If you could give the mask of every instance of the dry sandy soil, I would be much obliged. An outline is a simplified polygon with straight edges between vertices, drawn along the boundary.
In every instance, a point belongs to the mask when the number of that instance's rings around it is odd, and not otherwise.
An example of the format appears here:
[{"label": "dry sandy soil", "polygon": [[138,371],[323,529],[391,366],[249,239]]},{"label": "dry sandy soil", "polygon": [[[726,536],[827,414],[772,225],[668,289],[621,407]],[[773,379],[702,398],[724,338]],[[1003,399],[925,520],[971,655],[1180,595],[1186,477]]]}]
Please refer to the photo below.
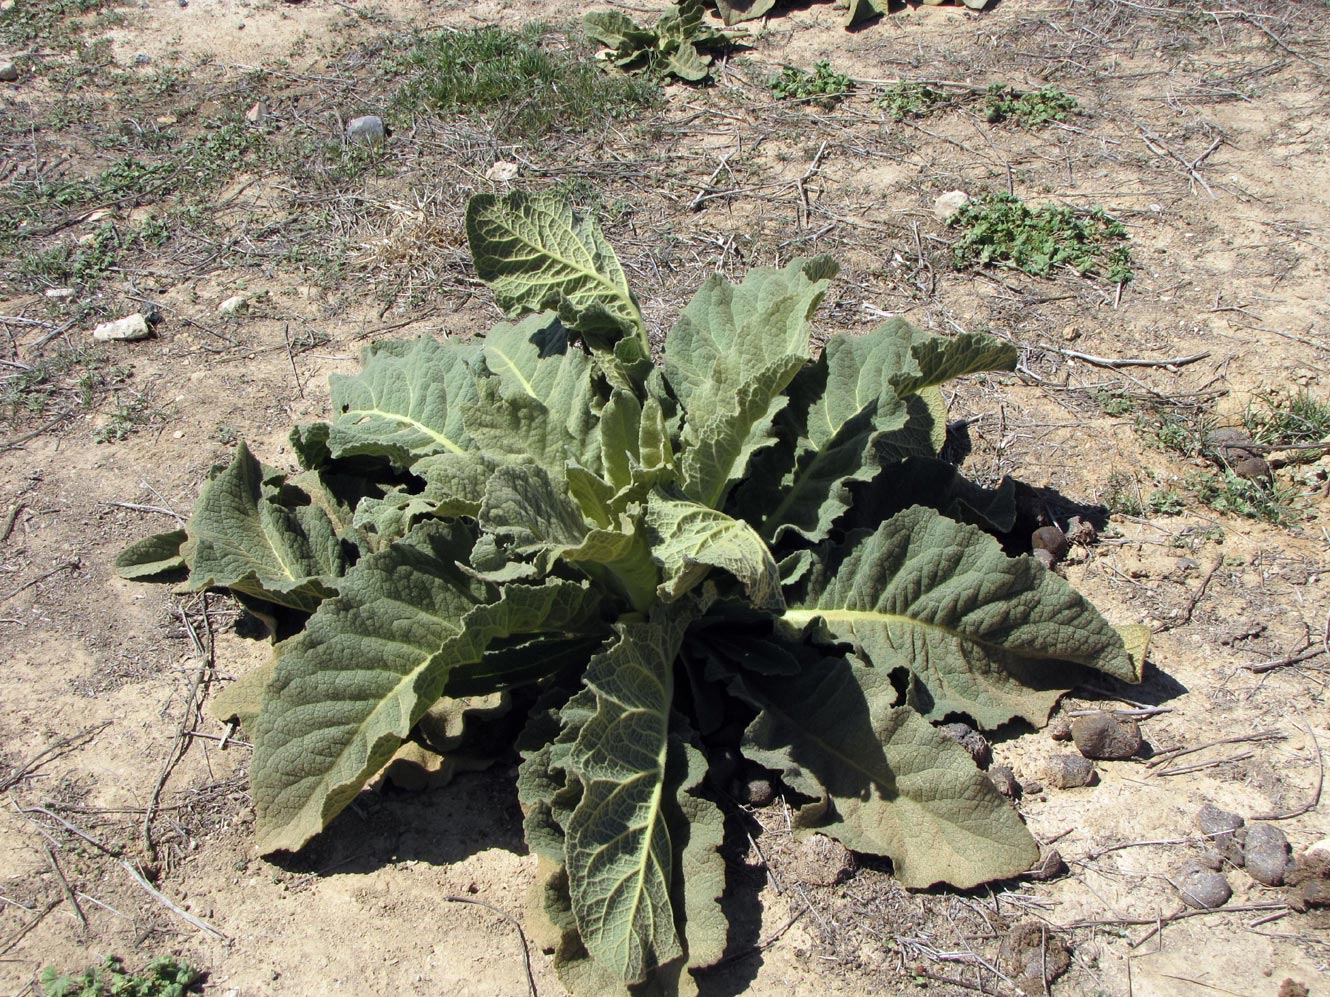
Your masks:
[{"label": "dry sandy soil", "polygon": [[[709,88],[667,87],[663,104],[643,117],[533,144],[510,139],[501,116],[412,116],[390,100],[411,30],[580,16],[581,5],[525,2],[151,0],[71,18],[68,34],[9,47],[23,76],[0,85],[1,214],[0,355],[7,389],[0,482],[0,995],[32,993],[40,966],[76,969],[115,953],[134,966],[171,952],[208,971],[207,994],[526,994],[518,918],[535,863],[523,845],[510,760],[427,793],[369,790],[305,853],[278,865],[254,856],[245,746],[199,708],[202,699],[263,661],[268,648],[232,601],[116,580],[111,564],[119,548],[189,512],[204,474],[243,438],[269,463],[291,465],[288,426],[324,415],[327,374],[354,370],[357,350],[375,337],[478,333],[499,316],[467,264],[460,211],[497,159],[519,164],[518,187],[561,186],[601,212],[658,335],[705,274],[829,251],[846,267],[816,322],[824,334],[901,314],[934,331],[986,328],[1021,346],[1019,372],[968,381],[949,403],[970,425],[969,473],[986,482],[1006,473],[1049,491],[1049,515],[1062,521],[1076,503],[1111,507],[1110,527],[1066,562],[1065,575],[1116,623],[1145,623],[1155,632],[1144,686],[1079,691],[1060,708],[1140,709],[1151,756],[1101,764],[1098,787],[1025,793],[1018,805],[1033,832],[1069,862],[1067,875],[972,892],[907,894],[873,861],[835,888],[800,884],[780,801],[753,816],[769,830],[735,868],[765,885],[747,948],[710,983],[713,993],[1017,993],[1018,981],[997,950],[1012,923],[1042,922],[1071,949],[1071,969],[1050,990],[1064,995],[1330,994],[1326,926],[1233,866],[1224,870],[1235,894],[1223,909],[1187,917],[1169,874],[1207,849],[1195,819],[1203,802],[1278,824],[1297,853],[1330,834],[1322,797],[1330,652],[1330,456],[1276,467],[1284,520],[1276,525],[1226,511],[1196,483],[1217,473],[1205,459],[1159,445],[1163,433],[1285,408],[1300,390],[1329,403],[1330,37],[1324,4],[1240,4],[1222,12],[1183,2],[1005,0],[987,12],[909,6],[851,33],[829,5],[802,3],[758,23]],[[1130,233],[1136,276],[1122,288],[1069,273],[1037,279],[1009,269],[957,270],[932,201],[952,188],[1108,209]],[[152,186],[106,203],[42,201],[44,216],[21,215],[20,192],[100,174],[128,153],[165,165],[190,137],[216,134],[220,122],[262,130],[264,150],[311,142],[301,164],[244,148],[220,178]],[[988,122],[971,106],[896,122],[875,101],[897,80],[1063,87],[1084,113],[1040,130]],[[109,266],[75,280],[32,259],[110,227],[124,235],[158,218],[168,227],[155,245],[128,243]],[[782,67],[828,58],[861,87],[828,108],[775,101],[764,82]],[[995,758],[1031,783],[1064,747],[1043,732],[1010,729],[994,739]],[[162,314],[153,339],[93,346],[91,326],[151,306]],[[372,157],[339,145],[341,121],[380,112],[395,131]],[[539,994],[563,993],[547,955],[532,945],[531,968]],[[46,0],[6,0],[0,18],[28,17]],[[220,317],[220,301],[250,295],[248,313]],[[1084,357],[1151,361],[1147,366],[1109,366]],[[259,100],[268,116],[254,127],[243,116]]]}]

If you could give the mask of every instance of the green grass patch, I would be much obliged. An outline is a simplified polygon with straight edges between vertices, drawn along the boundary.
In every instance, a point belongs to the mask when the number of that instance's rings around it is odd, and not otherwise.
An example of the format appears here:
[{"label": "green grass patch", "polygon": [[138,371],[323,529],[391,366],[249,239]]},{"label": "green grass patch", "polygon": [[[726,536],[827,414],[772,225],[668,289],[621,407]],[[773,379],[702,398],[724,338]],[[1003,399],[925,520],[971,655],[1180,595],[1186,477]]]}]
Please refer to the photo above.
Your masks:
[{"label": "green grass patch", "polygon": [[590,128],[608,121],[628,119],[660,101],[660,87],[649,79],[604,72],[591,58],[579,51],[568,35],[537,22],[515,31],[489,26],[463,31],[446,31],[419,39],[405,60],[408,79],[399,93],[399,103],[408,108],[425,108],[446,114],[461,113],[485,115],[514,138],[533,139],[557,130]]},{"label": "green grass patch", "polygon": [[1199,501],[1209,506],[1217,512],[1261,521],[1283,527],[1293,526],[1303,518],[1296,507],[1297,491],[1293,487],[1277,480],[1243,479],[1229,470],[1217,475],[1199,474],[1188,480],[1188,486],[1193,489]]},{"label": "green grass patch", "polygon": [[90,409],[107,390],[126,381],[131,374],[128,368],[108,364],[105,352],[99,348],[88,347],[80,348],[67,347],[47,354],[24,368],[13,370],[5,369],[0,385],[0,409],[10,421],[47,415],[57,410],[71,408]]},{"label": "green grass patch", "polygon": [[168,957],[158,958],[138,973],[128,973],[120,957],[106,957],[101,964],[74,975],[62,973],[52,967],[46,967],[41,972],[38,984],[42,997],[179,997],[200,992],[203,974],[182,961]]},{"label": "green grass patch", "polygon": [[770,80],[769,87],[774,95],[780,99],[814,100],[820,103],[832,102],[852,89],[853,84],[850,77],[832,70],[829,60],[822,60],[814,63],[812,71],[805,71],[795,67],[787,67],[777,76]]},{"label": "green grass patch", "polygon": [[1085,276],[1099,276],[1116,283],[1128,281],[1133,277],[1125,227],[1099,207],[1084,212],[1060,205],[1048,205],[1032,208],[1015,196],[1000,193],[986,195],[962,206],[950,223],[962,232],[951,248],[958,266],[980,266],[996,263],[1005,264],[1032,275],[1045,276],[1064,268]]},{"label": "green grass patch", "polygon": [[1036,91],[1022,92],[1004,84],[993,84],[986,91],[983,98],[985,119],[992,123],[1011,120],[1026,128],[1037,128],[1049,123],[1065,121],[1080,111],[1078,102],[1057,87],[1047,86]]},{"label": "green grass patch", "polygon": [[1290,399],[1262,398],[1249,407],[1243,418],[1245,427],[1255,443],[1272,446],[1294,448],[1300,445],[1318,444],[1330,438],[1330,402],[1316,398],[1302,389]]}]

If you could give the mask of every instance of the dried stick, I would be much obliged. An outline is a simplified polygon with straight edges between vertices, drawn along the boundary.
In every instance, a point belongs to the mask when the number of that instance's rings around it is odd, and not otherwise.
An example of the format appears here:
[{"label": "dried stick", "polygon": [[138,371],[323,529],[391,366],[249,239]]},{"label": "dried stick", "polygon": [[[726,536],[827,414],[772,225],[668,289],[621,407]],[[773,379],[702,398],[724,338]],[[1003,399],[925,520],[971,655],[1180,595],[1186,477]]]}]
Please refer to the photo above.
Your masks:
[{"label": "dried stick", "polygon": [[66,899],[74,909],[85,933],[89,928],[88,920],[59,864],[53,849],[48,845],[45,850],[51,868],[61,885]]},{"label": "dried stick", "polygon": [[1165,750],[1145,763],[1147,768],[1153,768],[1170,762],[1179,757],[1222,745],[1240,743],[1253,743],[1286,739],[1288,735],[1278,731],[1265,731],[1247,735],[1243,735],[1220,739],[1190,747],[1179,747]]},{"label": "dried stick", "polygon": [[13,530],[19,514],[24,507],[24,502],[18,501],[11,509],[6,519],[3,530],[0,530],[0,542],[7,541]]},{"label": "dried stick", "polygon": [[[188,745],[186,734],[193,718],[201,687],[204,683],[212,664],[210,649],[205,648],[187,614],[177,605],[177,612],[189,632],[201,660],[192,681],[184,712],[179,723],[170,749],[162,764],[156,783],[145,808],[142,830],[146,853],[151,861],[156,858],[156,851],[151,832],[151,825],[157,811],[161,794],[172,770],[182,753],[182,745]],[[208,609],[206,592],[203,606],[205,621]]]},{"label": "dried stick", "polygon": [[457,896],[443,896],[442,901],[473,905],[483,907],[499,915],[512,925],[517,932],[521,945],[523,959],[529,994],[533,997],[539,997],[531,966],[528,943],[520,923],[510,915],[496,906],[482,900]]},{"label": "dried stick", "polygon": [[1154,367],[1173,368],[1191,364],[1212,356],[1209,351],[1186,356],[1157,360],[1134,358],[1117,359],[1100,357],[1066,349],[1057,349],[1058,353],[1069,358],[1079,360],[1097,366],[1114,369],[1125,367]]},{"label": "dried stick", "polygon": [[1296,664],[1327,652],[1322,646],[1313,647],[1309,644],[1301,649],[1283,657],[1262,662],[1239,664],[1239,668],[1258,674],[1268,672],[1289,665]]},{"label": "dried stick", "polygon": [[58,740],[41,751],[0,783],[0,792],[7,791],[36,769],[48,757],[64,748],[72,746],[82,740],[93,737],[110,725],[112,721],[105,721]]},{"label": "dried stick", "polygon": [[1305,814],[1319,805],[1324,781],[1324,759],[1312,726],[1300,709],[1299,712],[1301,718],[1306,727],[1307,733],[1312,742],[1316,756],[1318,771],[1316,783],[1307,803],[1297,809],[1285,813],[1253,815],[1253,819],[1258,820],[1272,821],[1289,819]]},{"label": "dried stick", "polygon": [[26,590],[63,571],[79,569],[80,563],[78,559],[73,559],[52,569],[37,577],[32,579],[0,597],[0,604]]},{"label": "dried stick", "polygon": [[142,889],[166,908],[196,928],[220,940],[229,940],[227,935],[187,911],[182,909],[154,887],[138,869],[128,861],[122,859],[121,864]]}]

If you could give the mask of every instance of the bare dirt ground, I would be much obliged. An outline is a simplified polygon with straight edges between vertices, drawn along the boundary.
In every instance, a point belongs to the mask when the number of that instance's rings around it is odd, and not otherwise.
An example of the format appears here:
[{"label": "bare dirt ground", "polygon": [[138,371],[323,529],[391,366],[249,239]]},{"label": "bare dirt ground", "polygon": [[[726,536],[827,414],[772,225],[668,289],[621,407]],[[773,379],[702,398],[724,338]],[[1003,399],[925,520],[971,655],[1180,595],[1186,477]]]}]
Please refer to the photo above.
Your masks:
[{"label": "bare dirt ground", "polygon": [[[201,701],[268,654],[234,602],[116,580],[111,563],[122,546],[188,513],[204,474],[243,438],[269,463],[290,466],[289,425],[324,415],[328,374],[353,370],[359,347],[378,337],[479,333],[499,316],[466,258],[461,209],[498,159],[518,164],[517,187],[559,187],[602,216],[658,335],[705,275],[829,251],[846,266],[816,322],[822,332],[867,327],[898,313],[931,330],[989,329],[1021,346],[1018,373],[971,380],[949,402],[971,433],[967,471],[986,482],[1006,473],[1049,491],[1048,514],[1062,522],[1074,502],[1110,508],[1109,528],[1065,563],[1065,575],[1116,623],[1145,623],[1155,632],[1144,686],[1080,691],[1060,708],[1142,709],[1149,756],[1100,764],[1097,787],[1027,791],[1018,805],[1035,835],[1067,859],[1069,874],[973,892],[906,894],[873,862],[834,888],[801,884],[780,801],[753,816],[767,831],[734,865],[765,884],[747,948],[712,981],[715,993],[1017,993],[1021,981],[998,947],[1015,922],[1042,922],[1072,953],[1055,995],[1330,994],[1326,923],[1230,865],[1228,905],[1191,916],[1169,876],[1208,849],[1195,818],[1204,802],[1278,825],[1297,853],[1330,834],[1320,788],[1330,736],[1330,456],[1273,462],[1278,523],[1241,516],[1203,486],[1218,473],[1177,435],[1287,406],[1299,392],[1330,403],[1330,91],[1326,5],[1244,3],[1220,12],[1178,0],[1005,0],[986,12],[909,6],[851,33],[828,4],[801,4],[758,23],[707,89],[670,85],[655,111],[532,144],[509,136],[503,115],[408,115],[392,100],[412,31],[578,17],[586,7],[562,3],[160,0],[124,7],[69,3],[59,31],[28,38],[13,25],[55,4],[6,0],[0,19],[20,80],[0,83],[0,374],[6,383],[0,502],[0,994],[35,993],[39,967],[81,968],[112,952],[134,965],[174,952],[208,971],[207,994],[527,994],[521,939],[503,913],[520,916],[535,861],[523,844],[510,762],[429,792],[367,791],[306,853],[276,865],[253,855],[246,746],[201,712]],[[1122,287],[1069,274],[1037,279],[1009,269],[957,270],[932,201],[952,188],[1109,210],[1129,230],[1136,276]],[[1063,87],[1084,113],[1040,130],[987,121],[972,106],[896,122],[875,101],[895,80]],[[832,107],[776,101],[765,82],[783,67],[822,59],[860,84]],[[1028,786],[1065,747],[1042,732],[1006,730],[993,751]],[[154,307],[162,317],[148,341],[94,344],[94,324]],[[342,146],[341,123],[361,113],[383,114],[394,134],[377,154]],[[548,957],[532,945],[531,970],[540,994],[563,993]],[[112,190],[105,173],[129,157],[139,173]],[[247,312],[219,316],[220,301],[247,295]]]}]

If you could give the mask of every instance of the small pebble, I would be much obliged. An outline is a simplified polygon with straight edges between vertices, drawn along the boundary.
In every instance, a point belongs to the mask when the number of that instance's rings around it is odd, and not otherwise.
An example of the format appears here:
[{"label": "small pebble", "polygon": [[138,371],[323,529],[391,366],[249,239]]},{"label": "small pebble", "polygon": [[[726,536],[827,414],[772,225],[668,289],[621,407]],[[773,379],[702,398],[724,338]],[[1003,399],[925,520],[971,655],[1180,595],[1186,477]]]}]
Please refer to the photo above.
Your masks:
[{"label": "small pebble", "polygon": [[1038,881],[1048,881],[1064,875],[1068,870],[1068,866],[1057,849],[1049,848],[1041,857],[1034,867],[1026,874],[1028,878]]},{"label": "small pebble", "polygon": [[1026,780],[1022,785],[1022,792],[1031,795],[1042,793],[1044,789],[1043,784],[1035,780]]},{"label": "small pebble", "polygon": [[979,733],[966,724],[960,722],[945,724],[938,728],[940,733],[961,745],[971,756],[979,768],[986,769],[992,761],[991,747],[985,738]]},{"label": "small pebble", "polygon": [[935,198],[933,211],[936,219],[943,224],[949,224],[954,217],[966,204],[970,203],[971,199],[964,191],[954,190],[940,195]]},{"label": "small pebble", "polygon": [[243,313],[247,311],[249,306],[248,299],[243,296],[238,295],[229,298],[222,302],[218,308],[218,312],[223,315],[234,315]]},{"label": "small pebble", "polygon": [[266,103],[260,100],[256,102],[246,111],[245,118],[251,124],[261,124],[268,118],[268,111]]},{"label": "small pebble", "polygon": [[1055,525],[1039,527],[1032,534],[1031,542],[1034,550],[1046,550],[1052,555],[1055,561],[1060,561],[1066,556],[1070,548],[1067,538],[1060,528]]},{"label": "small pebble", "polygon": [[148,338],[151,334],[147,320],[143,314],[136,313],[118,320],[101,324],[95,327],[92,333],[94,339],[100,341],[130,341]]},{"label": "small pebble", "polygon": [[133,64],[137,66],[145,66],[151,64],[152,60],[150,55],[140,53],[135,55],[133,59]]},{"label": "small pebble", "polygon": [[1330,881],[1319,879],[1306,882],[1298,898],[1303,909],[1312,908],[1322,908],[1330,906]]},{"label": "small pebble", "polygon": [[1256,824],[1248,829],[1243,851],[1245,868],[1252,878],[1263,885],[1275,887],[1283,884],[1290,851],[1287,839],[1280,829],[1270,824]]},{"label": "small pebble", "polygon": [[1221,873],[1209,870],[1195,864],[1190,864],[1177,871],[1173,881],[1183,902],[1196,909],[1214,909],[1222,906],[1232,897],[1232,890],[1227,880]]},{"label": "small pebble", "polygon": [[1069,542],[1088,546],[1097,539],[1097,531],[1093,523],[1074,515],[1069,521],[1065,536]]},{"label": "small pebble", "polygon": [[1031,551],[1033,557],[1047,569],[1051,571],[1054,569],[1057,563],[1057,559],[1052,552],[1041,548],[1037,548]]},{"label": "small pebble", "polygon": [[382,143],[387,135],[383,120],[375,115],[365,115],[350,120],[346,126],[346,139],[351,142],[359,142],[374,145]]},{"label": "small pebble", "polygon": [[1077,748],[1087,758],[1110,760],[1119,760],[1131,758],[1141,749],[1143,743],[1138,724],[1133,720],[1120,720],[1111,714],[1102,712],[1077,717],[1072,721],[1071,732]]},{"label": "small pebble", "polygon": [[1198,827],[1224,859],[1235,865],[1243,865],[1243,841],[1246,835],[1245,822],[1241,816],[1221,809],[1207,802],[1201,808],[1197,817]]},{"label": "small pebble", "polygon": [[812,834],[799,843],[791,863],[795,875],[801,882],[811,885],[828,887],[836,884],[853,872],[855,865],[854,855],[835,839],[823,834]]},{"label": "small pebble", "polygon": [[1000,794],[1010,799],[1015,799],[1021,794],[1022,788],[1013,771],[1010,767],[1003,765],[997,765],[988,770],[989,779]]},{"label": "small pebble", "polygon": [[1049,737],[1056,741],[1068,741],[1072,739],[1071,726],[1070,720],[1064,717],[1058,717],[1050,722],[1047,729]]},{"label": "small pebble", "polygon": [[49,288],[44,293],[47,298],[58,299],[69,298],[73,296],[75,292],[73,288]]},{"label": "small pebble", "polygon": [[1094,768],[1093,762],[1083,756],[1070,754],[1056,755],[1050,760],[1046,774],[1046,780],[1053,788],[1064,789],[1091,786],[1098,782],[1098,775]]},{"label": "small pebble", "polygon": [[16,82],[20,76],[19,70],[16,64],[12,62],[0,63],[0,81],[7,82]]},{"label": "small pebble", "polygon": [[485,171],[485,178],[492,182],[507,182],[517,178],[520,169],[516,163],[505,161],[496,161]]}]

